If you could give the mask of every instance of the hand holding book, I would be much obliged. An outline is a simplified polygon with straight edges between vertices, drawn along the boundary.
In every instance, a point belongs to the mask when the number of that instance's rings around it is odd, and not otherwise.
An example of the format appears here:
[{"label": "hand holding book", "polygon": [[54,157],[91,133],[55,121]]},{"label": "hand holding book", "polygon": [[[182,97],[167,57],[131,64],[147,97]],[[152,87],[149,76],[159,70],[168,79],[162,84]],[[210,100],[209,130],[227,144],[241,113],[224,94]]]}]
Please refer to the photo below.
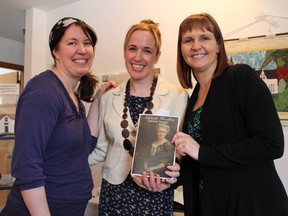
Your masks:
[{"label": "hand holding book", "polygon": [[175,165],[170,165],[167,167],[167,171],[165,171],[165,174],[172,178],[160,178],[160,176],[159,175],[155,175],[152,171],[149,173],[149,177],[146,173],[147,172],[143,172],[142,175],[132,175],[134,181],[140,186],[147,189],[147,190],[155,192],[161,192],[165,190],[170,187],[170,185],[175,183],[177,182],[177,178],[180,174],[180,167],[178,163],[175,163]]}]

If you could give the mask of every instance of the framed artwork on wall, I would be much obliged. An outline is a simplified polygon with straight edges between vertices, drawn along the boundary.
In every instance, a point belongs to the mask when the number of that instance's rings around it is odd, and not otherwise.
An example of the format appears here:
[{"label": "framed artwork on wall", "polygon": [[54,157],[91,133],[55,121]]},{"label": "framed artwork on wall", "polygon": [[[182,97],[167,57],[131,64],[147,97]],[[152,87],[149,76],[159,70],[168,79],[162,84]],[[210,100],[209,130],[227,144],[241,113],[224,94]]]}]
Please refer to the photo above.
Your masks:
[{"label": "framed artwork on wall", "polygon": [[288,126],[288,33],[282,33],[278,34],[269,36],[259,36],[251,37],[240,39],[233,39],[224,41],[228,57],[232,64],[243,63],[250,65],[259,75],[267,85],[271,93],[278,113],[281,121],[282,125]]}]

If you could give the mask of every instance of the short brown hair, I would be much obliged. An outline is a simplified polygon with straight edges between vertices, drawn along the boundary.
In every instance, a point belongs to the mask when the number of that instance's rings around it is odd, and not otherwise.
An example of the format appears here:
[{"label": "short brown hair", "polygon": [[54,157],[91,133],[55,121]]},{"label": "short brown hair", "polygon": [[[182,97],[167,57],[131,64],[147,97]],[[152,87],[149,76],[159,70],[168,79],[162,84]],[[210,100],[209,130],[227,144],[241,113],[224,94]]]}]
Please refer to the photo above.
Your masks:
[{"label": "short brown hair", "polygon": [[183,20],[179,27],[178,37],[177,54],[177,73],[179,81],[183,88],[193,88],[192,79],[193,69],[186,63],[182,55],[181,45],[182,43],[182,36],[186,31],[191,31],[195,28],[205,29],[206,30],[212,32],[219,46],[219,52],[218,57],[217,66],[214,73],[214,78],[220,76],[225,68],[228,66],[228,60],[226,52],[224,45],[224,40],[220,28],[215,20],[210,14],[206,13],[199,13],[201,14],[196,14],[188,16],[187,18]]}]

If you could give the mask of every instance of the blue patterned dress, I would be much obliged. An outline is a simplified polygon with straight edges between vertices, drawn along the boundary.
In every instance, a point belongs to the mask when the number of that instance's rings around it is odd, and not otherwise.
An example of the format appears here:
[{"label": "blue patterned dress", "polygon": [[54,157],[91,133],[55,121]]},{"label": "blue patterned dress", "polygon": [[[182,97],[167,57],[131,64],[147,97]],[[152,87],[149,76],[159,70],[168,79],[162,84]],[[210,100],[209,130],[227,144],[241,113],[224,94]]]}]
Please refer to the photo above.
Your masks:
[{"label": "blue patterned dress", "polygon": [[[202,108],[202,106],[200,107],[192,113],[191,117],[188,122],[188,132],[190,136],[194,139],[201,145],[202,140],[201,127],[201,114],[203,106]],[[199,196],[201,196],[201,191],[202,191],[204,186],[203,181],[203,173],[200,166],[200,173],[199,190]],[[199,206],[200,212],[201,210],[201,206]]]},{"label": "blue patterned dress", "polygon": [[[138,186],[133,180],[129,174],[124,182],[118,185],[114,185],[102,178],[102,182],[100,200],[99,215],[102,216],[120,215],[131,216],[143,216],[147,215],[152,216],[173,216],[173,189],[170,188],[162,192],[151,192]],[[146,102],[150,97],[140,97],[130,96],[129,111],[134,124],[137,124],[139,116],[144,110],[146,106]]]}]

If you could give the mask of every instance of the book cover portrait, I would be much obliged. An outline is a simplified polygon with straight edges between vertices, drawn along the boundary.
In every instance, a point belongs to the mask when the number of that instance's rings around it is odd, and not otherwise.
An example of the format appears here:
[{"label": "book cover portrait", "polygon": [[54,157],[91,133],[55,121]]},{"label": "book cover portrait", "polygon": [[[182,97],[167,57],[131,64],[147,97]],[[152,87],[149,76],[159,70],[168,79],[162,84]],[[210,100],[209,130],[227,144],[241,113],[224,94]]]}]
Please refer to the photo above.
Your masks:
[{"label": "book cover portrait", "polygon": [[153,171],[154,174],[159,174],[161,178],[169,178],[165,173],[169,164],[174,164],[176,152],[175,151],[175,146],[170,142],[174,134],[178,131],[179,123],[179,117],[173,116],[165,116],[149,114],[141,114],[139,119],[139,123],[137,131],[136,141],[132,165],[131,173],[137,175],[142,175],[143,170],[149,175],[150,171]]}]

